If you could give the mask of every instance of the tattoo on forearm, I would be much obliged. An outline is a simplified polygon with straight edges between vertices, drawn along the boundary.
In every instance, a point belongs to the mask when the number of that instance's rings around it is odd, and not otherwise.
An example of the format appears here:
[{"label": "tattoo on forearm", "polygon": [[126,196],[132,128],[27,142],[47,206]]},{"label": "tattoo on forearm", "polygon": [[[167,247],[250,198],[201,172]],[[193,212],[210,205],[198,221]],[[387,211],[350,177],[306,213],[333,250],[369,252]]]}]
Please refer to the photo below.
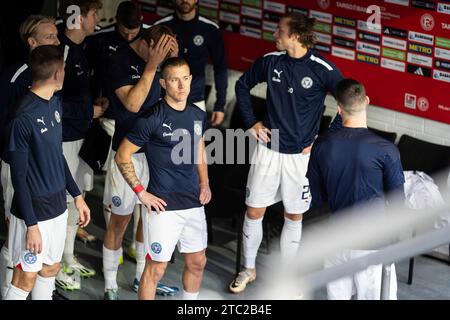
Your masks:
[{"label": "tattoo on forearm", "polygon": [[131,162],[127,162],[129,163],[118,163],[118,166],[120,171],[124,178],[131,188],[133,188],[139,185],[140,185],[140,181],[136,175],[133,163]]}]

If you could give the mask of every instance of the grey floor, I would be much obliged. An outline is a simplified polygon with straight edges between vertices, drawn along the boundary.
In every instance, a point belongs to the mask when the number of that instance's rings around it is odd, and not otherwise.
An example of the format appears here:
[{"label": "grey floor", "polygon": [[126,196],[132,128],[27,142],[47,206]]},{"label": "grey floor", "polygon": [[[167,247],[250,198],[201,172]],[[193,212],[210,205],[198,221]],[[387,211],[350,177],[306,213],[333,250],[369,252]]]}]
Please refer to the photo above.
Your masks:
[{"label": "grey floor", "polygon": [[[209,245],[207,251],[208,260],[199,299],[204,300],[234,300],[257,299],[261,291],[265,290],[264,281],[257,281],[249,285],[244,293],[235,295],[228,292],[227,287],[234,274],[236,243],[235,230],[230,220],[215,219],[213,225],[214,243]],[[98,300],[103,298],[102,256],[102,242],[105,225],[101,208],[101,203],[103,191],[103,176],[96,176],[95,189],[88,194],[86,199],[92,210],[92,222],[86,229],[99,239],[94,243],[88,244],[76,240],[75,252],[82,263],[92,266],[98,273],[93,277],[81,280],[81,290],[71,292],[59,290],[62,295],[71,300]],[[412,286],[407,284],[409,261],[396,262],[398,283],[398,299],[403,300],[414,300],[418,299],[431,300],[450,300],[450,264],[425,256],[420,256],[415,259],[414,277]],[[135,275],[135,262],[125,254],[131,239],[131,230],[129,226],[124,243],[124,264],[119,267],[118,278],[121,300],[137,300],[137,295],[130,288]],[[257,259],[257,269],[261,274],[267,267],[267,261],[273,258],[278,242],[280,226],[274,225],[270,231],[271,238],[270,243],[271,250],[268,255],[266,246],[262,246]],[[183,257],[176,252],[174,263],[169,265],[163,282],[170,285],[181,286],[181,276],[183,268]],[[321,300],[326,299],[326,293],[323,289],[316,292],[312,299]],[[0,239],[4,241],[4,230],[0,229]],[[158,297],[158,299],[179,299],[176,297]],[[444,250],[444,258],[449,255]]]}]

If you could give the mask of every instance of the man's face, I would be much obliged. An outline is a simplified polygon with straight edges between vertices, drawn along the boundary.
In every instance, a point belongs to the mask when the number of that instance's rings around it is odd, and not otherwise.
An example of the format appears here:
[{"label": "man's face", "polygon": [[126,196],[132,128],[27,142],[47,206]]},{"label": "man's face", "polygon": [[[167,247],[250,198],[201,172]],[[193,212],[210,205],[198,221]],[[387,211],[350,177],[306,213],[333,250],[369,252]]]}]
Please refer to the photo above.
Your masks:
[{"label": "man's face", "polygon": [[295,34],[289,35],[290,29],[289,24],[288,26],[289,18],[282,18],[280,21],[274,34],[274,36],[276,40],[276,46],[278,50],[285,50],[293,46],[298,41]]},{"label": "man's face", "polygon": [[49,23],[44,23],[38,26],[35,32],[34,36],[30,37],[28,40],[31,50],[39,46],[44,45],[59,45],[60,43],[57,36],[58,32],[56,27],[54,23],[47,22]]},{"label": "man's face", "polygon": [[195,8],[196,6],[197,0],[176,0],[175,3],[175,7],[177,12],[179,12],[183,14],[187,14],[192,12]]},{"label": "man's face", "polygon": [[163,86],[166,91],[166,95],[172,100],[176,102],[183,102],[187,101],[188,96],[190,92],[190,88],[192,77],[189,68],[186,64],[181,66],[176,66],[167,68],[164,73],[164,77],[161,81],[161,85]]},{"label": "man's face", "polygon": [[140,27],[132,29],[129,29],[119,23],[117,23],[117,30],[122,37],[128,42],[132,41],[138,34],[140,30]]},{"label": "man's face", "polygon": [[93,34],[96,26],[99,21],[99,18],[97,14],[97,9],[91,9],[86,15],[86,16],[81,15],[81,27],[84,32],[86,36]]}]

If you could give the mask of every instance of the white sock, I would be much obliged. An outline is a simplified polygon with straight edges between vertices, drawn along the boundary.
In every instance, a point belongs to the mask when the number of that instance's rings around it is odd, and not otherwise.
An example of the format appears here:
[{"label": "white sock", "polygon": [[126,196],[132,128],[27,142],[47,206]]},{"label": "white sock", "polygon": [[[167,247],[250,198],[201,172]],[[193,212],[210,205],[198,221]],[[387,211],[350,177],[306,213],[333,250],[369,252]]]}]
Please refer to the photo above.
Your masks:
[{"label": "white sock", "polygon": [[144,247],[144,243],[136,241],[136,279],[140,280],[145,267],[146,262],[145,257]]},{"label": "white sock", "polygon": [[6,295],[5,300],[26,300],[29,294],[29,292],[23,290],[19,288],[18,288],[11,284],[8,290]]},{"label": "white sock", "polygon": [[32,295],[32,300],[52,300],[52,295],[54,287],[55,279],[55,277],[43,277],[38,274],[36,280],[34,287],[31,293]]},{"label": "white sock", "polygon": [[243,229],[243,251],[245,259],[244,264],[246,268],[255,269],[256,258],[258,250],[262,241],[263,235],[263,231],[262,222],[263,218],[253,220],[248,217],[246,213],[244,220]]},{"label": "white sock", "polygon": [[106,225],[106,229],[107,228],[110,220],[111,214],[111,210],[109,206],[105,205],[104,204],[103,209],[104,217]]},{"label": "white sock", "polygon": [[63,255],[63,262],[70,265],[75,263],[74,256],[74,248],[77,230],[78,230],[78,225],[73,226],[68,224],[66,230],[67,231]]},{"label": "white sock", "polygon": [[103,246],[103,263],[105,283],[105,293],[107,289],[118,289],[118,285],[116,280],[119,263],[119,260],[122,254],[122,247],[117,250],[110,250]]},{"label": "white sock", "polygon": [[79,213],[75,206],[74,202],[68,202],[67,204],[68,216],[67,225],[73,226],[77,226],[78,225],[79,217],[80,219]]},{"label": "white sock", "polygon": [[286,265],[291,261],[295,259],[299,248],[302,232],[302,221],[296,221],[289,219],[285,217],[283,226],[280,238],[280,247],[282,263]]},{"label": "white sock", "polygon": [[8,249],[4,244],[0,252],[0,283],[1,295],[2,299],[4,299],[10,286],[12,280],[13,272],[13,264],[10,258]]},{"label": "white sock", "polygon": [[182,300],[197,300],[198,298],[199,292],[192,293],[188,292],[187,293],[184,289],[183,291]]}]

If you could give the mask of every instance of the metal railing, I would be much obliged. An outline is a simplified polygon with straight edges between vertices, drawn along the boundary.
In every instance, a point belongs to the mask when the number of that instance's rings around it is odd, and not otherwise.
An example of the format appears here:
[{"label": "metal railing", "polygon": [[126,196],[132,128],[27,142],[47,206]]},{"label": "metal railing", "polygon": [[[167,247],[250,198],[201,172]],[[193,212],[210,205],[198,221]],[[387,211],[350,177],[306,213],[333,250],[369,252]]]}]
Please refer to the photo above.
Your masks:
[{"label": "metal railing", "polygon": [[[418,212],[405,208],[402,203],[395,206],[391,205],[392,212],[384,215],[371,214],[366,212],[350,215],[326,225],[322,223],[305,230],[297,260],[284,270],[280,265],[280,260],[274,259],[276,263],[268,268],[269,273],[261,275],[269,282],[268,290],[260,293],[260,297],[264,299],[291,299],[301,292],[304,299],[311,298],[316,290],[325,287],[328,283],[346,276],[352,275],[373,265],[383,265],[380,299],[388,299],[391,273],[390,265],[395,262],[431,251],[431,250],[450,243],[450,208],[447,204],[439,208]],[[324,260],[345,249],[357,249],[375,243],[377,250],[364,256],[347,261],[324,269]],[[378,246],[381,239],[385,239],[385,245]],[[441,221],[439,228],[436,227],[436,221]],[[360,210],[371,211],[369,207]]]}]

